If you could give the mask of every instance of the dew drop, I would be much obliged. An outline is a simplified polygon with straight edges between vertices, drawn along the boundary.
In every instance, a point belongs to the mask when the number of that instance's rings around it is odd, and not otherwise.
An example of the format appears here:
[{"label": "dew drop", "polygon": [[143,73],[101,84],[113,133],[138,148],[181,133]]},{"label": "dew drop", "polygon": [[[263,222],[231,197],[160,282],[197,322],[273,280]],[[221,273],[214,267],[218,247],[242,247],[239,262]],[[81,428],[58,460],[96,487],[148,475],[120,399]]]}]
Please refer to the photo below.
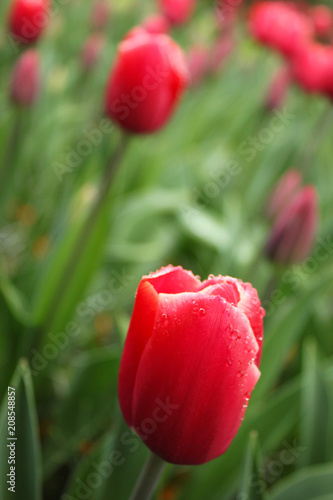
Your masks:
[{"label": "dew drop", "polygon": [[228,367],[232,365],[232,363],[230,359],[231,358],[228,358],[225,364],[226,367]]},{"label": "dew drop", "polygon": [[200,308],[199,311],[199,316],[203,317],[204,315],[205,317],[206,312],[207,311],[203,308]]}]

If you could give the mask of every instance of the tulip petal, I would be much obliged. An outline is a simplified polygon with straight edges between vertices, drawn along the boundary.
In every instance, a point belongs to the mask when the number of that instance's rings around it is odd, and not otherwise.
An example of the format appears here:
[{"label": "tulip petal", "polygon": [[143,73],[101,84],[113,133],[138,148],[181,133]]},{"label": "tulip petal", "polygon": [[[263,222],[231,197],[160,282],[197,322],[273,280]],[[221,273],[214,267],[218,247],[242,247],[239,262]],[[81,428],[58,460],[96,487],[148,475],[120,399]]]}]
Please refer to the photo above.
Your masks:
[{"label": "tulip petal", "polygon": [[158,303],[158,296],[153,286],[148,281],[141,281],[137,293],[133,312],[126,340],[120,367],[118,392],[121,409],[124,417],[128,425],[132,426],[132,397],[136,375],[141,356],[146,346],[152,332]]},{"label": "tulip petal", "polygon": [[166,460],[173,463],[194,464],[204,463],[223,453],[231,442],[240,424],[245,410],[243,406],[254,386],[259,374],[253,363],[258,351],[258,346],[247,317],[235,307],[227,303],[224,298],[206,293],[184,293],[171,296],[160,294],[154,329],[140,359],[133,395],[132,419],[135,430],[151,449]]},{"label": "tulip petal", "polygon": [[201,283],[193,274],[191,271],[184,270],[181,266],[176,267],[170,266],[165,267],[154,273],[152,273],[148,276],[142,278],[153,285],[157,293],[175,294],[185,292],[193,292],[200,289]]},{"label": "tulip petal", "polygon": [[253,332],[258,344],[259,348],[256,359],[256,364],[259,368],[261,358],[263,341],[263,319],[265,315],[265,310],[261,306],[260,300],[256,289],[254,289],[250,283],[244,283],[238,280],[238,284],[240,295],[240,300],[237,306],[247,317],[250,323]]}]

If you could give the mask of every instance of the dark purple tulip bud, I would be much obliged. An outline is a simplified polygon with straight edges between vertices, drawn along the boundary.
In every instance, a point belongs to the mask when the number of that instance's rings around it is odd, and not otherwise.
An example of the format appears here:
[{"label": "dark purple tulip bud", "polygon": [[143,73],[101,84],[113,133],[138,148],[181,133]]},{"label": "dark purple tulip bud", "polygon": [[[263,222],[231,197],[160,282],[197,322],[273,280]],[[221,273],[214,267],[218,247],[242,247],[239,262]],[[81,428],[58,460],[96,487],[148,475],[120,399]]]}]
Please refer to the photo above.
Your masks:
[{"label": "dark purple tulip bud", "polygon": [[92,12],[91,25],[93,29],[102,29],[106,27],[109,21],[111,12],[110,6],[108,2],[104,0],[99,0],[94,4]]},{"label": "dark purple tulip bud", "polygon": [[291,169],[284,174],[274,188],[267,203],[266,208],[266,213],[269,219],[275,219],[282,211],[289,202],[293,199],[296,194],[301,188],[302,179],[302,175],[300,171]]},{"label": "dark purple tulip bud", "polygon": [[291,69],[287,66],[279,69],[274,75],[269,88],[266,98],[265,107],[269,110],[280,109],[285,103],[292,78]]},{"label": "dark purple tulip bud", "polygon": [[15,104],[23,106],[31,106],[38,98],[40,91],[40,60],[39,53],[34,49],[29,49],[21,55],[14,68],[11,82],[10,93],[11,99]]},{"label": "dark purple tulip bud", "polygon": [[315,239],[317,233],[318,219],[317,194],[314,186],[306,186],[291,200],[277,218],[266,246],[266,255],[274,262],[286,265],[301,262],[310,255]]},{"label": "dark purple tulip bud", "polygon": [[217,73],[222,70],[224,66],[228,60],[235,47],[235,42],[234,37],[232,32],[227,31],[223,36],[219,36],[215,42],[211,50],[210,65],[210,71],[213,73]]},{"label": "dark purple tulip bud", "polygon": [[106,41],[104,35],[98,33],[94,33],[87,39],[82,48],[80,55],[80,61],[82,66],[85,71],[91,70],[98,62]]},{"label": "dark purple tulip bud", "polygon": [[207,74],[209,70],[209,52],[207,48],[197,45],[199,46],[194,46],[190,49],[187,60],[188,60],[188,66],[189,68],[191,85],[195,86],[200,84]]}]

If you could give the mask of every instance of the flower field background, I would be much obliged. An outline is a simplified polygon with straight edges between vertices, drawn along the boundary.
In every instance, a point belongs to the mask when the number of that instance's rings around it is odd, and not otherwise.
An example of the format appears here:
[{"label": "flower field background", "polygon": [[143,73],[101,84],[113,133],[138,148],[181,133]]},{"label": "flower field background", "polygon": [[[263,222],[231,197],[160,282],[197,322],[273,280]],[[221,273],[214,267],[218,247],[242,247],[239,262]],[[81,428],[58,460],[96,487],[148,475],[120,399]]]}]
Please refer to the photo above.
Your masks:
[{"label": "flower field background", "polygon": [[[53,500],[128,500],[149,450],[126,426],[119,410],[117,388],[119,364],[138,283],[143,275],[170,263],[188,268],[205,280],[209,274],[235,276],[254,285],[266,311],[261,374],[239,432],[224,456],[196,467],[167,465],[155,496],[156,500],[333,500],[333,229],[332,104],[326,96],[309,94],[290,81],[286,99],[269,107],[267,97],[275,73],[284,66],[280,56],[255,42],[249,35],[243,11],[233,26],[232,42],[224,58],[190,86],[168,124],[158,134],[126,136],[103,114],[105,87],[119,42],[127,32],[156,10],[155,2],[124,0],[111,4],[111,16],[103,29],[91,28],[91,1],[54,1],[45,35],[37,42],[42,74],[38,100],[30,107],[16,107],[10,98],[13,68],[23,51],[7,33],[8,0],[1,2],[0,75],[0,394],[2,402],[0,417],[0,499]],[[274,186],[290,168],[300,171],[303,184],[315,186],[318,198],[318,225],[311,252],[300,263],[284,265],[271,262],[265,249],[273,228],[267,209]],[[213,47],[218,36],[218,8],[209,2],[199,2],[192,20],[172,30],[172,35],[187,54],[195,46]],[[16,387],[16,493],[7,490],[7,386]],[[81,230],[94,203],[106,167],[117,150],[122,156],[109,193],[104,197],[93,225],[83,235]],[[94,68],[86,68],[81,48],[94,30],[102,35],[101,51]]]}]

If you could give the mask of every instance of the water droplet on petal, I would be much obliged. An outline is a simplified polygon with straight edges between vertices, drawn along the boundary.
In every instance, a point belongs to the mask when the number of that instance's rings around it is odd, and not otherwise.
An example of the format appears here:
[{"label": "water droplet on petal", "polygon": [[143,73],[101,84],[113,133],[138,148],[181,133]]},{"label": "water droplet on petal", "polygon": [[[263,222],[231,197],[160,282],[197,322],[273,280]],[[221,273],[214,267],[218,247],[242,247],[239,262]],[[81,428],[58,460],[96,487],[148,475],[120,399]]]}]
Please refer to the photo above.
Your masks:
[{"label": "water droplet on petal", "polygon": [[204,315],[205,317],[206,312],[207,311],[203,308],[200,308],[199,311],[199,316],[203,317]]}]

